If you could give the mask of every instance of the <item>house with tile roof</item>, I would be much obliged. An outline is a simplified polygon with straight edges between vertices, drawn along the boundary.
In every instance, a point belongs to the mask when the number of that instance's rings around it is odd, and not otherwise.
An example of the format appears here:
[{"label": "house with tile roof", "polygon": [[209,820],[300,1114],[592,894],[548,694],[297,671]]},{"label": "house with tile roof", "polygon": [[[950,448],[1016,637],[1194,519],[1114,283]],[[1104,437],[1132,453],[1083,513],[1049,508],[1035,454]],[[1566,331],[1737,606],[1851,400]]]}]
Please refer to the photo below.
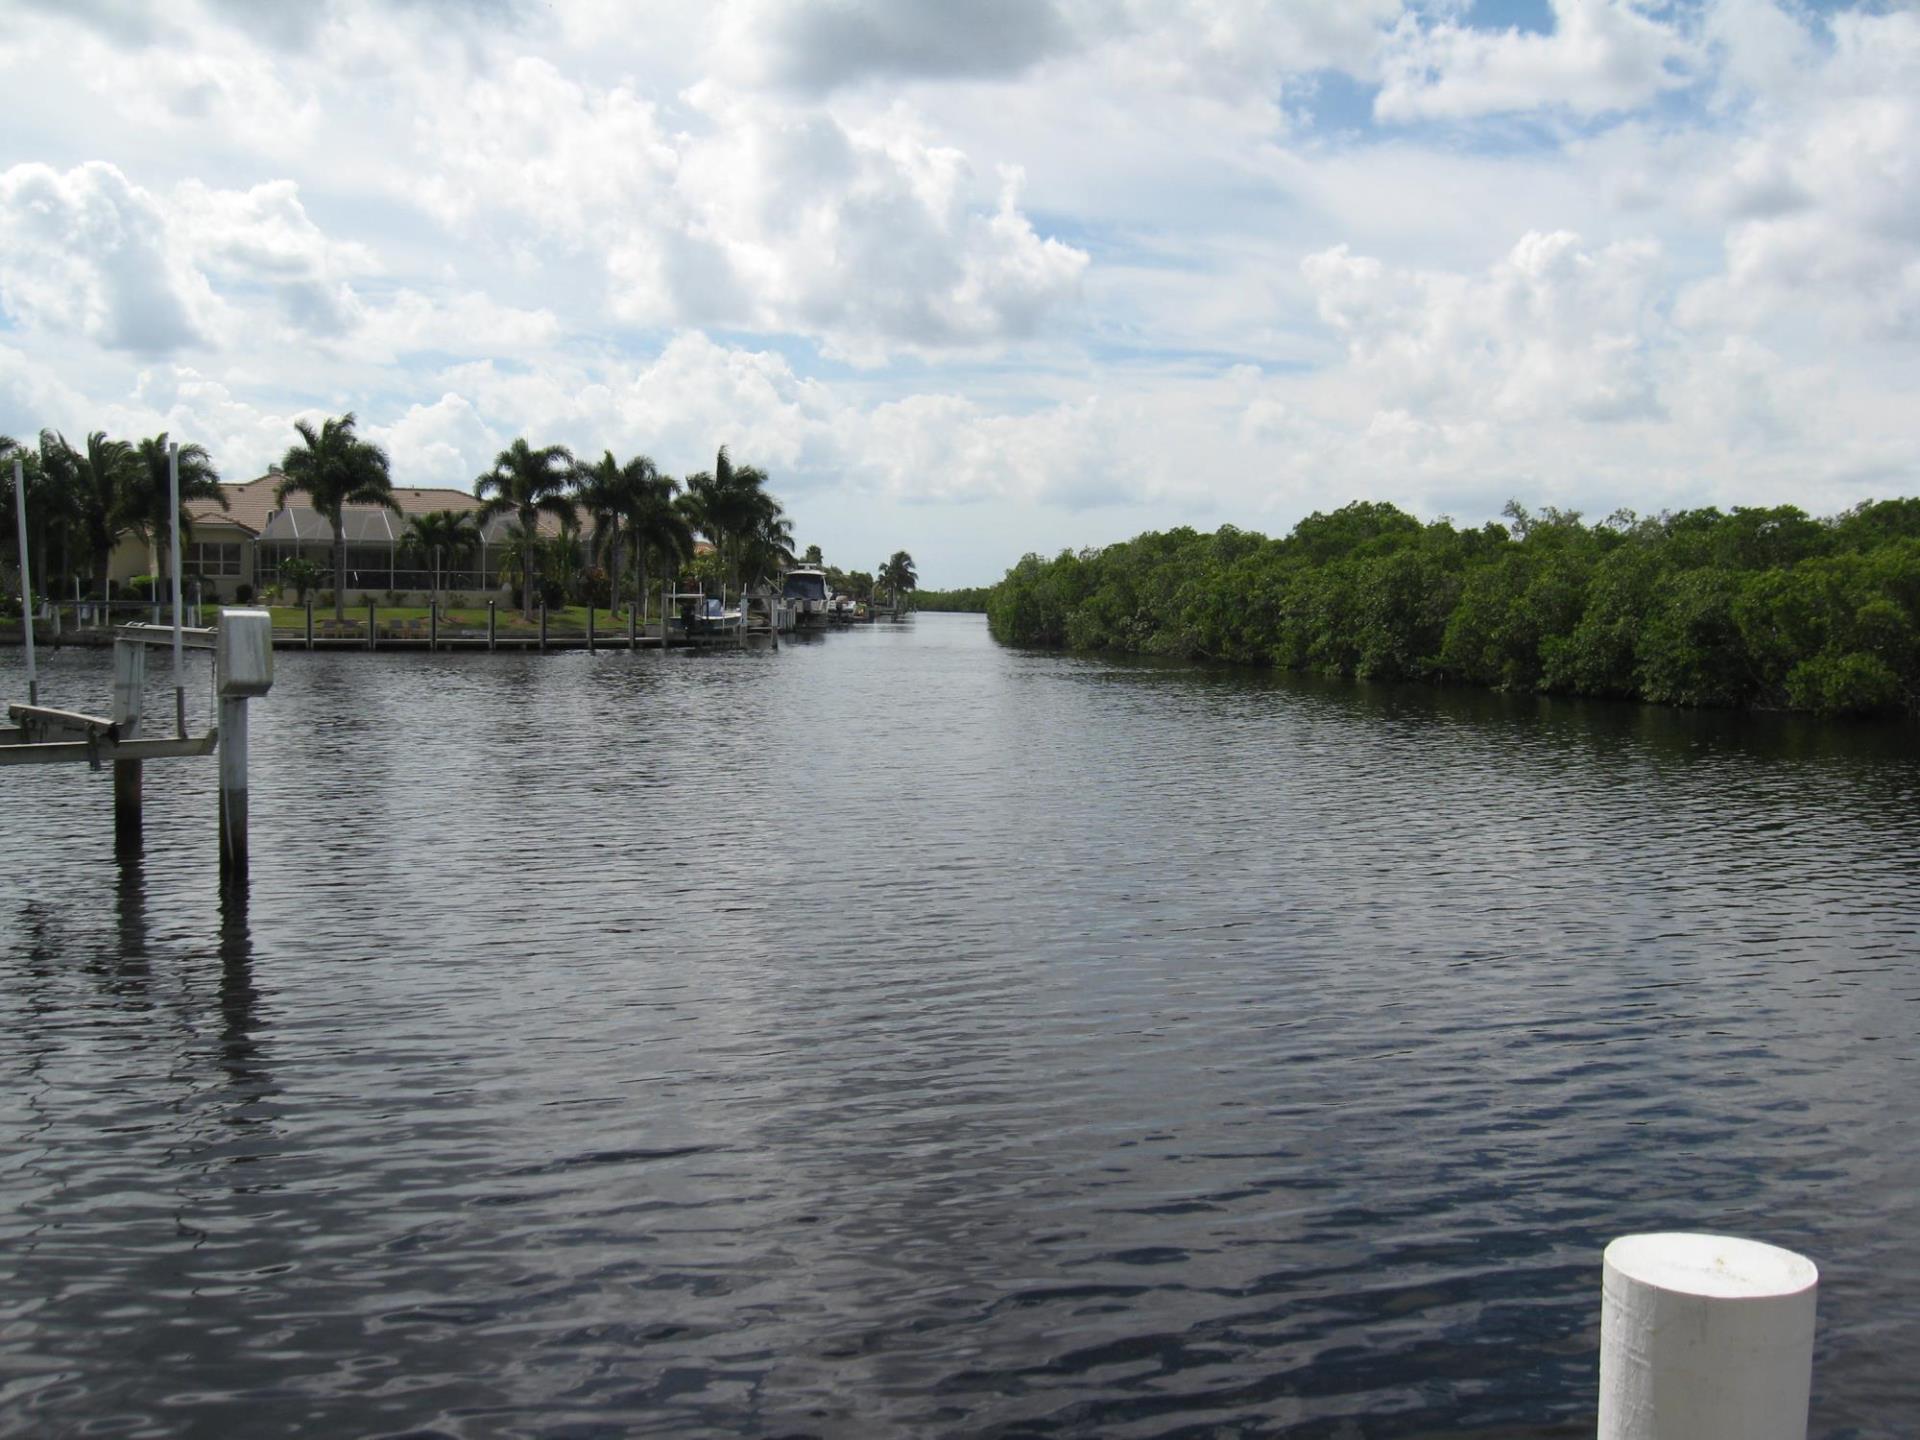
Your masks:
[{"label": "house with tile roof", "polygon": [[[225,506],[212,499],[188,501],[184,507],[191,526],[183,544],[183,574],[207,602],[234,603],[242,586],[263,603],[279,591],[281,568],[294,559],[310,560],[324,571],[323,588],[332,586],[333,540],[331,525],[293,491],[282,505],[275,495],[285,476],[274,466],[266,473],[246,482],[221,485]],[[398,515],[379,506],[349,505],[342,513],[350,604],[391,592],[424,593],[433,584],[429,563],[401,545],[411,517],[444,510],[467,514],[483,503],[470,492],[444,488],[393,486]],[[459,569],[442,575],[442,589],[453,592],[489,592],[513,583],[505,549],[518,520],[503,514],[482,526],[480,546]],[[131,534],[115,550],[109,575],[118,586],[137,576],[152,573],[159,562],[152,549]],[[544,538],[560,534],[559,519],[542,512],[536,529]],[[705,540],[695,542],[696,555],[712,550]],[[582,533],[591,535],[591,524],[582,516]]]},{"label": "house with tile roof", "polygon": [[[281,568],[295,558],[312,561],[327,575],[322,587],[330,586],[333,572],[332,526],[294,492],[280,505],[275,494],[284,478],[276,466],[247,482],[221,485],[226,507],[211,499],[190,501],[184,506],[191,527],[183,545],[183,575],[198,583],[203,600],[232,604],[243,585],[263,603],[279,589]],[[343,512],[349,604],[395,592],[423,593],[433,584],[429,564],[401,546],[409,518],[443,510],[465,513],[477,510],[482,502],[470,492],[443,488],[394,486],[398,515],[379,506],[348,505]],[[442,588],[448,591],[488,592],[513,582],[505,564],[507,540],[518,524],[513,516],[503,514],[481,529],[481,544],[462,567],[442,576]],[[149,546],[129,534],[114,552],[110,575],[117,584],[153,571],[158,561]],[[542,513],[536,529],[545,538],[561,533],[558,518]],[[582,517],[583,532],[591,535],[591,525]],[[700,540],[696,554],[712,549]]]}]

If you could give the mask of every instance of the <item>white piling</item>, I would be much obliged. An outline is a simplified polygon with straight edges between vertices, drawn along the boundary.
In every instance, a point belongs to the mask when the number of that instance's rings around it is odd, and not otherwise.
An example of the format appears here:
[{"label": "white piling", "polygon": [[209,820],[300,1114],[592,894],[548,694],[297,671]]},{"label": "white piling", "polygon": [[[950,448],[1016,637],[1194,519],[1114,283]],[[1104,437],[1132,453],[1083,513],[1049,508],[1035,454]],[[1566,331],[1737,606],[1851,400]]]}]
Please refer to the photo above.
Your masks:
[{"label": "white piling", "polygon": [[1604,1251],[1598,1440],[1806,1440],[1818,1274],[1813,1262],[1791,1251],[1749,1240],[1703,1234],[1657,1233],[1623,1236]]},{"label": "white piling", "polygon": [[16,508],[21,594],[21,610],[30,706],[39,703],[34,637],[24,474],[24,464],[16,458],[13,468]]},{"label": "white piling", "polygon": [[248,698],[267,695],[273,680],[271,616],[265,609],[226,609],[223,613],[216,641],[216,667],[219,702],[219,804],[221,871],[227,875],[243,875],[248,867]]},{"label": "white piling", "polygon": [[173,616],[173,671],[175,695],[176,737],[186,737],[185,692],[182,630],[182,568],[178,458],[179,444],[170,441],[168,449],[169,493],[172,532],[171,555],[171,593]]}]

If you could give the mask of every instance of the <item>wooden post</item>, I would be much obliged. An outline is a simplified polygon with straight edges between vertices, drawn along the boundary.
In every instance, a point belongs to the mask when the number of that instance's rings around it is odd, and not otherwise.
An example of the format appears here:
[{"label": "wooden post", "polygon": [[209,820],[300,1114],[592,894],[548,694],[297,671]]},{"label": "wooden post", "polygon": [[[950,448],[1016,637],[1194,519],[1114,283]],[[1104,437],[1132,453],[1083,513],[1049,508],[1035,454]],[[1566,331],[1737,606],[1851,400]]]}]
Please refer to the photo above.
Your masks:
[{"label": "wooden post", "polygon": [[[146,654],[144,642],[116,641],[114,652],[114,685],[110,718],[116,725],[122,739],[138,738],[143,702]],[[142,762],[135,760],[115,760],[113,765],[115,850],[138,849],[142,839]]]},{"label": "wooden post", "polygon": [[367,603],[367,647],[370,652],[376,648],[376,602],[370,599]]},{"label": "wooden post", "polygon": [[496,602],[489,598],[487,617],[487,647],[490,652],[496,648]]},{"label": "wooden post", "polygon": [[313,601],[310,595],[306,602],[305,613],[305,631],[306,649],[311,651],[314,647]]},{"label": "wooden post", "polygon": [[1716,1235],[1665,1233],[1624,1236],[1608,1245],[1603,1258],[1598,1424],[1598,1440],[1803,1440],[1807,1432],[1818,1276],[1814,1263],[1799,1254],[1758,1242]]},{"label": "wooden post", "polygon": [[546,602],[542,599],[539,612],[539,632],[538,647],[542,653],[546,652],[548,635],[548,615]]},{"label": "wooden post", "polygon": [[590,654],[595,653],[595,607],[590,604],[587,608],[587,627],[586,631],[587,643],[587,648]]},{"label": "wooden post", "polygon": [[628,616],[628,636],[630,652],[637,650],[638,630],[638,614],[640,606],[637,598],[630,602]]},{"label": "wooden post", "polygon": [[662,580],[661,645],[663,652],[668,648],[670,617],[671,581]]},{"label": "wooden post", "polygon": [[431,654],[437,650],[438,618],[437,595],[430,598],[429,611],[429,650]]},{"label": "wooden post", "polygon": [[217,750],[219,771],[219,837],[222,875],[244,874],[248,867],[248,788],[247,784],[248,702],[245,698],[223,698],[219,702],[219,741]]}]

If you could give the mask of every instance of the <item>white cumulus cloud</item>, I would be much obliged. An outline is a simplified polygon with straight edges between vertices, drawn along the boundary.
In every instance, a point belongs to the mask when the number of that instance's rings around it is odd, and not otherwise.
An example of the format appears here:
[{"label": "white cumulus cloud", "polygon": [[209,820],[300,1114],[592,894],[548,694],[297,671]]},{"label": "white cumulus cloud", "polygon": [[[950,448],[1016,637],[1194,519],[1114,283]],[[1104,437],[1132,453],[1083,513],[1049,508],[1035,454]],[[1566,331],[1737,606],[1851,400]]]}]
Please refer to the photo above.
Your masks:
[{"label": "white cumulus cloud", "polygon": [[21,164],[0,174],[0,302],[16,323],[55,331],[76,332],[104,346],[138,352],[165,352],[200,340],[212,298],[208,285],[171,234],[161,205],[111,164],[95,161],[61,173],[43,164]]},{"label": "white cumulus cloud", "polygon": [[1659,253],[1650,243],[1626,241],[1592,251],[1568,231],[1526,234],[1482,276],[1395,269],[1341,247],[1308,256],[1301,267],[1318,300],[1320,315],[1346,337],[1351,366],[1366,377],[1386,408],[1509,419],[1567,416],[1586,421],[1644,418],[1659,410],[1653,360],[1660,322],[1653,300]]},{"label": "white cumulus cloud", "polygon": [[1555,28],[1546,34],[1510,30],[1490,31],[1447,20],[1425,26],[1412,17],[1402,21],[1384,57],[1375,114],[1386,121],[1466,117],[1561,106],[1585,115],[1636,108],[1685,83],[1695,47],[1689,39],[1640,0],[1551,0]]}]

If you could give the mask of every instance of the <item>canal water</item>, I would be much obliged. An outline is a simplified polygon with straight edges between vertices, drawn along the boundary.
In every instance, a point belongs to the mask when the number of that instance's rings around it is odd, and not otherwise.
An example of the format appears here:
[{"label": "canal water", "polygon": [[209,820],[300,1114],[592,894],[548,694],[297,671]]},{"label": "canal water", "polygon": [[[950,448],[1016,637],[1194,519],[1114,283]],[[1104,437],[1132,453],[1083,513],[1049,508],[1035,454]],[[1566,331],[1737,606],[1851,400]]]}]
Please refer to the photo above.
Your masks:
[{"label": "canal water", "polygon": [[[212,764],[150,764],[145,855],[115,861],[108,777],[73,768],[0,771],[0,1426],[7,1436],[1591,1436],[1603,1244],[1648,1228],[1722,1229],[1803,1249],[1823,1266],[1814,1435],[1905,1436],[1920,1431],[1920,753],[1911,731],[1304,680],[1004,651],[975,617],[929,615],[766,652],[602,656],[280,654],[274,693],[253,707],[253,877],[244,896],[217,886]],[[44,664],[45,704],[105,707],[107,657],[61,651]],[[19,651],[3,651],[0,696],[24,698]]]}]

